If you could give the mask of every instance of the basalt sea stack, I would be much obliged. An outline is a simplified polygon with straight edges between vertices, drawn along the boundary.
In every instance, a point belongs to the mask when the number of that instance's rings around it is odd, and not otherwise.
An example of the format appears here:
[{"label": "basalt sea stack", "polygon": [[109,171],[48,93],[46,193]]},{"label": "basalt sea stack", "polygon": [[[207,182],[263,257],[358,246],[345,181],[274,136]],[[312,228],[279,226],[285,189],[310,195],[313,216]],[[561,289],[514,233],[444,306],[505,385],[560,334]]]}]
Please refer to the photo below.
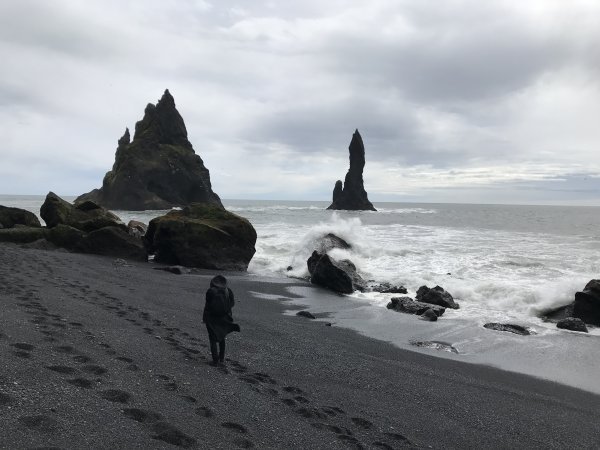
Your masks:
[{"label": "basalt sea stack", "polygon": [[209,172],[199,155],[196,154],[187,136],[187,131],[183,120],[176,108],[174,100],[167,89],[156,105],[147,104],[143,119],[136,124],[134,139],[130,141],[129,129],[119,140],[113,167],[105,176],[101,188],[82,195],[75,200],[76,205],[88,200],[112,210],[140,210],[167,209],[184,206],[194,202],[210,203],[222,206],[220,198],[212,191]]},{"label": "basalt sea stack", "polygon": [[353,135],[349,148],[350,158],[350,167],[346,175],[344,185],[340,179],[336,182],[333,193],[333,203],[326,209],[339,210],[367,210],[376,211],[372,204],[368,199],[363,182],[363,171],[365,164],[365,151],[363,142],[360,134],[357,129]]}]

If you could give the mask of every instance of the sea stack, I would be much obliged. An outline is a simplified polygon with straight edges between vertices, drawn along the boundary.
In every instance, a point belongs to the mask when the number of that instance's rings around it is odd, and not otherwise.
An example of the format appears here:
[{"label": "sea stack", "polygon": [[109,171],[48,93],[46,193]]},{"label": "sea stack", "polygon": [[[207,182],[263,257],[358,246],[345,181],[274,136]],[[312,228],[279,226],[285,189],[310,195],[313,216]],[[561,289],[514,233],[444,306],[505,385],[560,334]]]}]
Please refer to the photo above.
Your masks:
[{"label": "sea stack", "polygon": [[134,137],[131,141],[128,128],[119,140],[113,167],[104,177],[102,187],[76,198],[75,204],[90,200],[106,208],[114,210],[142,210],[169,209],[173,207],[182,207],[191,203],[210,203],[223,207],[220,198],[212,190],[209,172],[199,155],[197,155],[188,139],[186,127],[182,118],[175,106],[174,98],[167,89],[156,105],[150,103],[146,106],[143,119],[136,124]]},{"label": "sea stack", "polygon": [[367,193],[364,188],[363,177],[363,171],[365,164],[365,150],[361,135],[357,129],[353,134],[349,149],[350,167],[346,175],[344,185],[340,179],[336,183],[333,192],[333,199],[332,204],[326,209],[337,210],[367,210],[376,211],[371,202],[368,200]]}]

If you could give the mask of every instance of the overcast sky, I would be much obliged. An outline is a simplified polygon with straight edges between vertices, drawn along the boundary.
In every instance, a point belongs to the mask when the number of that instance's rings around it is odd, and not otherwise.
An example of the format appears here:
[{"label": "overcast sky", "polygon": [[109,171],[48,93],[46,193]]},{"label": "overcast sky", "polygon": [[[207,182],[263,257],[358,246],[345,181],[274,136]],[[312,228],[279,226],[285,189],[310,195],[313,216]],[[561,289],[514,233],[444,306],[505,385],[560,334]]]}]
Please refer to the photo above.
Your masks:
[{"label": "overcast sky", "polygon": [[600,2],[596,0],[486,1],[435,0],[277,1],[148,0],[140,1],[108,0],[1,0],[0,5],[0,194],[80,194],[98,186],[112,165],[118,138],[142,117],[145,104],[156,101],[168,87],[186,124],[190,140],[210,171],[214,189],[222,198],[306,199],[330,200],[335,181],[343,178],[348,167],[348,145],[355,127],[361,131],[366,148],[365,187],[372,201],[400,201],[600,204]]}]

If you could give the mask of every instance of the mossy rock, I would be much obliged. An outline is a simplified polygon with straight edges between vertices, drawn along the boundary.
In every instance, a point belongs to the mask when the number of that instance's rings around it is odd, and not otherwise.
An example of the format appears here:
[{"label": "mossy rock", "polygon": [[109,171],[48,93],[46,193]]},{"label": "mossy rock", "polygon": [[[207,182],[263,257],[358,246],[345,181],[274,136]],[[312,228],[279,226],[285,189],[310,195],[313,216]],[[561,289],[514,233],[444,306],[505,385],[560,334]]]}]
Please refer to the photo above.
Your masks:
[{"label": "mossy rock", "polygon": [[30,227],[41,227],[40,222],[36,215],[29,211],[17,208],[4,206],[0,205],[0,220],[1,228],[7,229],[8,228],[12,228],[16,225],[22,225]]},{"label": "mossy rock", "polygon": [[106,209],[91,201],[85,201],[75,206],[61,198],[51,191],[46,197],[45,201],[40,210],[41,215],[49,228],[53,228],[60,224],[69,226],[86,232],[90,232],[96,230],[106,227],[115,226],[120,227],[126,230],[125,224],[115,215]]},{"label": "mossy rock", "polygon": [[7,242],[21,244],[29,243],[46,238],[47,229],[40,227],[28,227],[25,226],[21,227],[0,229],[0,242]]},{"label": "mossy rock", "polygon": [[147,261],[147,253],[142,239],[131,235],[119,227],[106,227],[93,231],[86,235],[83,241],[83,246],[86,252],[95,254],[104,255],[140,261]]},{"label": "mossy rock", "polygon": [[210,269],[225,270],[246,270],[249,263],[255,252],[255,245],[257,237],[255,230],[248,220],[225,210],[218,205],[206,203],[195,203],[181,210],[170,212],[163,216],[153,219],[150,223],[145,238],[149,252],[155,254],[155,261],[163,263]]}]

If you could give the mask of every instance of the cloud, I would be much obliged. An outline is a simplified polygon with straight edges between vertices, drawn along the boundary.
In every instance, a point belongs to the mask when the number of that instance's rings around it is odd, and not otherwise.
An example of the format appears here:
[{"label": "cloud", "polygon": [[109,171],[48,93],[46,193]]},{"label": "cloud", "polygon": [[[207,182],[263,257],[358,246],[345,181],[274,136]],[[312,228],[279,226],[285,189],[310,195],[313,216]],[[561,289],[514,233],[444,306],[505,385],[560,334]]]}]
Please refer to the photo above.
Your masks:
[{"label": "cloud", "polygon": [[385,0],[316,2],[225,1],[215,2],[201,0],[93,1],[58,0],[51,3],[33,0],[10,0],[0,3],[0,56],[6,63],[0,75],[1,193],[44,193],[58,183],[65,194],[78,194],[99,186],[103,175],[112,165],[117,139],[141,117],[146,103],[156,101],[166,87],[170,89],[185,120],[192,143],[211,171],[215,190],[223,197],[295,198],[329,199],[334,181],[344,176],[348,159],[347,148],[354,128],[360,129],[367,149],[366,187],[373,199],[451,199],[443,190],[469,191],[469,201],[496,201],[499,189],[514,196],[513,202],[553,197],[591,202],[596,184],[589,182],[580,190],[579,175],[592,176],[599,171],[600,60],[595,56],[600,34],[600,5],[592,1],[487,1],[452,0],[441,3]]}]

